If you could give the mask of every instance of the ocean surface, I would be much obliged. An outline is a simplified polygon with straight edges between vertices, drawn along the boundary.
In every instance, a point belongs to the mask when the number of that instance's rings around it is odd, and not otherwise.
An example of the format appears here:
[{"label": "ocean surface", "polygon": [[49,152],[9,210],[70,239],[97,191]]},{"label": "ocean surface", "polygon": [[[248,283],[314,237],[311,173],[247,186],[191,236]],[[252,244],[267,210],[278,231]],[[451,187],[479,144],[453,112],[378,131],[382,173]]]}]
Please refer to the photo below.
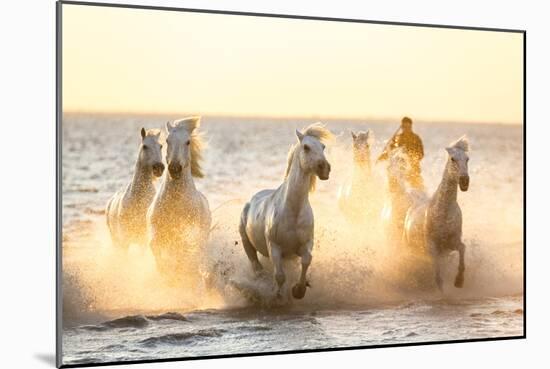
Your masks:
[{"label": "ocean surface", "polygon": [[[133,245],[126,253],[112,248],[103,210],[110,196],[131,179],[140,139],[139,128],[161,128],[171,116],[148,116],[64,114],[63,123],[62,197],[63,205],[63,364],[75,364],[262,352],[516,336],[523,335],[523,126],[418,122],[414,128],[424,141],[426,155],[421,166],[429,194],[437,188],[446,162],[445,146],[465,134],[470,138],[470,189],[457,195],[464,219],[463,235],[466,246],[465,288],[457,289],[452,285],[457,266],[457,255],[451,254],[444,272],[444,292],[435,291],[427,260],[388,242],[377,219],[363,224],[349,224],[337,208],[337,189],[352,175],[351,130],[373,129],[376,139],[373,156],[377,155],[398,125],[385,122],[323,120],[337,138],[325,150],[332,169],[330,180],[319,182],[310,199],[315,215],[315,244],[309,278],[312,286],[303,300],[275,296],[271,277],[255,278],[240,243],[238,228],[240,210],[250,197],[261,189],[277,187],[282,182],[288,149],[295,141],[294,130],[316,121],[310,120],[203,117],[201,129],[208,143],[203,153],[205,178],[196,180],[196,184],[209,200],[214,224],[207,247],[188,261],[215,282],[169,285],[157,272],[152,254],[146,245]],[[376,165],[372,178],[380,190],[375,196],[382,199],[386,197],[384,165]],[[299,269],[296,261],[288,261],[288,281],[296,280]],[[268,259],[261,262],[269,268]]]}]

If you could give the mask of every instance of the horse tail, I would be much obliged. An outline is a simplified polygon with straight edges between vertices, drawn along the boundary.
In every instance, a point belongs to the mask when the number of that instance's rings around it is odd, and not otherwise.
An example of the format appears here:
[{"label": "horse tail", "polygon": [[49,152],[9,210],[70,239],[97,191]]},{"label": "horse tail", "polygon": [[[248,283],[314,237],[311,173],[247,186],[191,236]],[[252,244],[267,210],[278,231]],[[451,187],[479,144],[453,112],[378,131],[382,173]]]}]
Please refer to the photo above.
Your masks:
[{"label": "horse tail", "polygon": [[247,225],[248,212],[250,207],[250,203],[248,202],[247,202],[244,207],[241,213],[241,217],[239,227],[239,232],[242,238],[245,239],[245,237],[248,241],[248,237],[246,234],[246,223]]},{"label": "horse tail", "polygon": [[106,223],[109,230],[112,235],[113,233],[113,231],[112,226],[110,220],[110,216],[112,209],[111,209],[113,201],[116,196],[116,194],[112,196],[107,203],[105,211],[106,219]]},{"label": "horse tail", "polygon": [[243,248],[255,272],[259,272],[263,269],[261,264],[258,259],[256,249],[250,240],[246,232],[246,227],[248,218],[248,214],[250,206],[250,203],[246,203],[241,214],[241,218],[239,228],[239,232],[241,236]]},{"label": "horse tail", "polygon": [[[248,214],[250,206],[250,202],[245,204],[242,212],[239,227],[239,232],[242,240],[243,246],[250,260],[255,260],[256,251],[246,232],[246,228],[248,220]],[[254,254],[254,256],[251,255]]]}]

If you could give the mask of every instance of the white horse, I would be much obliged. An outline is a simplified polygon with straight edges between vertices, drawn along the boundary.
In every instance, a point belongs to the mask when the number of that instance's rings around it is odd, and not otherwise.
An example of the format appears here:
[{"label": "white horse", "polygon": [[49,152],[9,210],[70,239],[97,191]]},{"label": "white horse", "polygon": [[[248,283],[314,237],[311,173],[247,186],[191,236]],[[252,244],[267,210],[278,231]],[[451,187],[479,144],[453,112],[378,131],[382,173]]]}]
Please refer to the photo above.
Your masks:
[{"label": "white horse", "polygon": [[467,138],[463,136],[446,148],[448,158],[440,185],[429,200],[418,206],[409,209],[405,222],[404,236],[407,243],[412,247],[420,247],[431,254],[434,263],[435,281],[439,289],[443,289],[441,274],[441,263],[448,254],[453,251],[458,251],[459,255],[458,271],[454,284],[457,288],[463,287],[465,266],[464,260],[465,246],[462,240],[462,215],[460,207],[457,201],[457,187],[462,191],[467,191],[469,186],[468,162],[469,158],[469,144]]},{"label": "white horse", "polygon": [[167,150],[166,161],[169,169],[164,175],[158,191],[147,213],[147,223],[149,231],[149,244],[156,259],[157,265],[161,271],[177,278],[183,278],[184,264],[187,256],[200,250],[207,241],[211,223],[211,215],[208,202],[204,195],[195,188],[193,177],[204,177],[200,166],[201,152],[203,142],[198,130],[200,123],[200,117],[190,117],[166,123],[167,137]]},{"label": "white horse", "polygon": [[353,141],[353,169],[352,176],[339,188],[337,197],[340,209],[349,222],[358,223],[364,222],[367,217],[368,218],[380,211],[380,205],[376,193],[376,184],[373,177],[371,159],[371,148],[374,142],[374,134],[369,130],[356,133],[352,131],[351,133]]},{"label": "white horse", "polygon": [[126,250],[131,243],[145,244],[147,240],[146,233],[146,216],[147,210],[153,199],[156,191],[153,181],[155,177],[160,177],[164,170],[161,151],[162,146],[159,142],[160,130],[146,130],[141,128],[141,143],[132,180],[129,184],[114,194],[108,202],[105,210],[107,223],[111,236],[114,245]]},{"label": "white horse", "polygon": [[308,193],[314,190],[317,176],[322,180],[328,180],[330,171],[330,165],[324,155],[325,141],[333,136],[331,132],[319,123],[308,126],[303,132],[296,130],[298,142],[291,147],[288,156],[286,174],[283,182],[276,190],[263,190],[254,195],[242,211],[239,229],[245,251],[255,272],[260,272],[263,268],[257,257],[257,251],[272,260],[279,296],[286,279],[283,267],[283,259],[300,256],[302,265],[300,281],[292,287],[292,295],[298,300],[305,296],[307,285],[306,274],[312,259],[312,251],[314,239],[314,216],[309,201]]},{"label": "white horse", "polygon": [[399,148],[392,150],[390,155],[387,170],[387,199],[382,211],[382,220],[385,227],[385,232],[390,242],[394,243],[401,242],[403,233],[404,222],[407,211],[417,200],[417,197],[423,196],[412,189],[407,182],[407,174],[410,169],[409,159],[403,149]]}]

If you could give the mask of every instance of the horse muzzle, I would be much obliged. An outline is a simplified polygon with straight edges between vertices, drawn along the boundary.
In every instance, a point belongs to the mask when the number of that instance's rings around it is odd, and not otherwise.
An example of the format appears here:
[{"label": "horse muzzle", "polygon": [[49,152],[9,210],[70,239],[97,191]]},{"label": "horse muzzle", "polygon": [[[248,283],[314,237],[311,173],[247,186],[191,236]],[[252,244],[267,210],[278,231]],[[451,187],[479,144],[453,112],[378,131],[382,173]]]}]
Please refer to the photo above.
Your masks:
[{"label": "horse muzzle", "polygon": [[182,174],[183,168],[181,164],[174,163],[170,163],[168,166],[168,170],[171,177],[175,179],[179,179],[180,178]]},{"label": "horse muzzle", "polygon": [[320,180],[328,180],[331,168],[330,164],[327,162],[321,162],[323,163],[319,163],[317,169],[317,174]]},{"label": "horse muzzle", "polygon": [[463,191],[467,191],[469,187],[469,176],[460,176],[459,179],[459,186],[462,192]]},{"label": "horse muzzle", "polygon": [[154,176],[159,177],[163,174],[165,168],[164,164],[160,163],[155,163],[152,167],[152,169]]}]

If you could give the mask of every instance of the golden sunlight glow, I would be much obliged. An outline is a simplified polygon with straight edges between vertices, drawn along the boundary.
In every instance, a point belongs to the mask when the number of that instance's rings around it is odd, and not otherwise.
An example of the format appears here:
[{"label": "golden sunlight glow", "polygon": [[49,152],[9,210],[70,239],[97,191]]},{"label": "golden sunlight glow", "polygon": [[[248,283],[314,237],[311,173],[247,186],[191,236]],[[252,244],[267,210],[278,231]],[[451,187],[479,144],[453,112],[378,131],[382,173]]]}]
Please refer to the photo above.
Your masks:
[{"label": "golden sunlight glow", "polygon": [[416,119],[521,124],[523,119],[523,34],[511,33],[286,19],[83,6],[64,4],[63,10],[63,111],[166,113],[180,112],[201,114],[359,118],[393,118],[408,114]]}]

